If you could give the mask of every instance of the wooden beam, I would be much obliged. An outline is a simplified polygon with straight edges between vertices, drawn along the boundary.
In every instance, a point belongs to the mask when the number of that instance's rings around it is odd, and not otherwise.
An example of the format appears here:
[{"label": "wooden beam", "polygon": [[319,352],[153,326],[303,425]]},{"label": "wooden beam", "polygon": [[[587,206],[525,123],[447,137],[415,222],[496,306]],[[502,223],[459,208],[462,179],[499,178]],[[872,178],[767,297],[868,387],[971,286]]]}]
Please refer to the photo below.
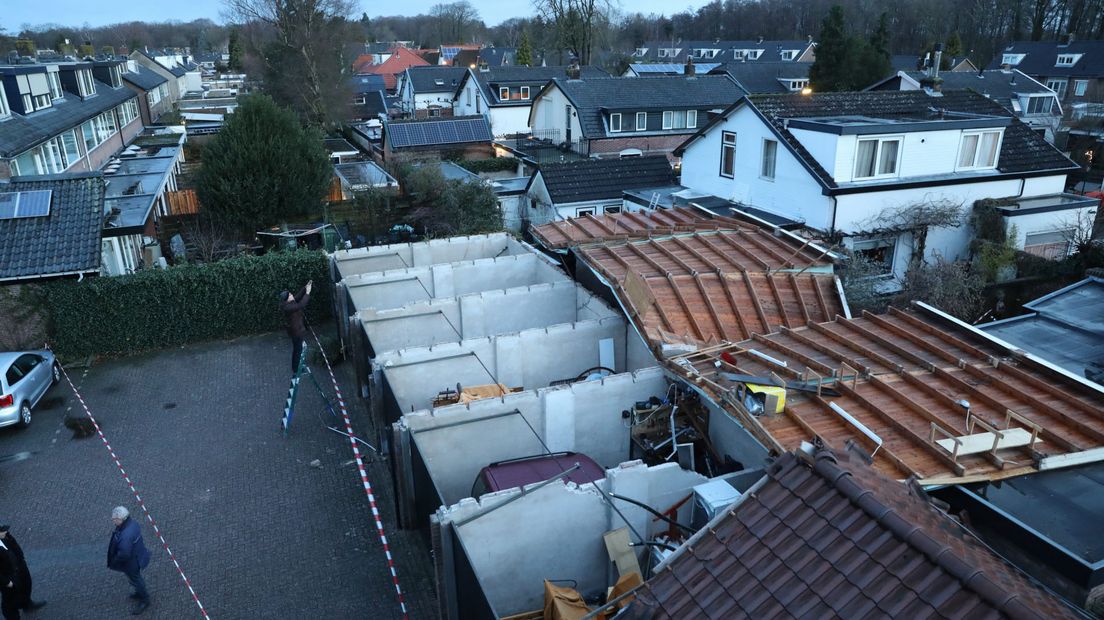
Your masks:
[{"label": "wooden beam", "polygon": [[927,369],[935,366],[932,362],[924,358],[915,352],[883,336],[863,327],[853,320],[849,321],[845,320],[838,323],[845,328],[856,332],[907,359],[912,361],[921,367]]},{"label": "wooden beam", "polygon": [[737,321],[739,327],[742,333],[742,338],[750,338],[752,333],[746,324],[740,310],[740,307],[732,291],[730,278],[723,274],[718,272],[717,276],[719,280],[728,302],[732,309]]},{"label": "wooden beam", "polygon": [[[668,272],[666,280],[671,287],[686,317],[688,322],[699,340],[706,341],[705,335],[698,323],[691,308],[683,296],[673,275]],[[656,304],[658,307],[662,305],[657,298]]]},{"label": "wooden beam", "polygon": [[915,344],[950,363],[957,366],[961,358],[946,350],[935,346],[923,338],[918,337],[915,333],[910,332],[890,322],[879,316],[863,310],[863,318],[904,339]]},{"label": "wooden beam", "polygon": [[791,324],[783,302],[781,295],[774,279],[771,273],[766,273],[761,276],[766,280],[778,308],[781,319],[781,325],[788,326]]},{"label": "wooden beam", "polygon": [[[717,233],[716,238],[720,239],[723,243],[734,250],[738,253],[749,258],[761,268],[764,270],[770,270],[770,265],[763,258],[745,248],[730,238],[729,234],[721,233]],[[720,250],[706,237],[702,237],[704,242],[720,254]],[[734,234],[743,234],[741,231]]]},{"label": "wooden beam", "polygon": [[956,338],[910,313],[891,307],[889,313],[892,316],[899,318],[914,327],[926,333],[930,334],[943,341],[970,353],[979,359],[984,360],[988,359],[990,355],[984,351],[958,338]]},{"label": "wooden beam", "polygon": [[763,333],[771,333],[772,331],[770,322],[766,316],[752,282],[749,273],[743,270],[742,274],[746,289],[763,327]]},{"label": "wooden beam", "polygon": [[762,343],[772,349],[780,351],[787,357],[793,360],[798,361],[807,366],[818,369],[819,371],[831,374],[835,370],[831,367],[811,357],[782,344],[761,334],[753,334],[752,339]]},{"label": "wooden beam", "polygon": [[[1104,419],[1104,411],[1099,407],[1095,407],[1074,395],[1059,388],[1052,383],[1020,368],[1008,363],[1002,363],[996,368],[997,372],[1009,374],[1019,380],[1032,385],[1063,401],[1072,405],[1092,417],[1099,419]],[[981,371],[988,375],[992,375],[987,371]]]},{"label": "wooden beam", "polygon": [[[643,260],[657,271],[659,276],[669,273],[669,270],[662,266],[639,248],[637,243],[630,242],[626,245],[632,253]],[[654,245],[655,241],[647,241],[648,245]]]},{"label": "wooden beam", "polygon": [[[806,305],[805,299],[800,290],[800,284],[797,278],[793,273],[788,273],[788,281],[797,299],[800,312],[801,313],[804,325],[811,321],[811,316]],[[789,323],[787,321],[787,327],[790,327]]]},{"label": "wooden beam", "polygon": [[811,280],[818,303],[823,314],[824,321],[830,321],[833,315],[832,311],[828,307],[821,285],[820,278],[815,275],[811,274],[810,275]]},{"label": "wooden beam", "polygon": [[[703,283],[701,274],[695,274],[693,278],[709,312],[714,324],[717,329],[718,339],[725,340],[731,340],[729,333],[721,319],[708,291]],[[734,307],[734,312],[739,312]]]},{"label": "wooden beam", "polygon": [[692,275],[698,272],[698,270],[694,268],[677,256],[666,247],[666,240],[653,242],[655,248],[685,271],[685,275]]},{"label": "wooden beam", "polygon": [[[829,323],[810,323],[808,327],[847,348],[856,349],[864,356],[873,359],[883,366],[889,371],[895,372],[901,365],[887,358],[876,352],[845,338],[828,327]],[[838,320],[830,324],[839,324]]]},{"label": "wooden beam", "polygon": [[758,238],[761,233],[757,230],[742,232],[739,234],[762,251],[770,255],[776,260],[780,262],[783,267],[795,267],[794,263],[782,254],[775,250]]},{"label": "wooden beam", "polygon": [[797,330],[785,328],[780,332],[800,342],[804,345],[819,351],[838,361],[846,363],[857,369],[866,373],[873,372],[869,367],[861,363],[858,359],[844,354],[830,347],[821,340],[810,339],[803,334],[809,330]]}]

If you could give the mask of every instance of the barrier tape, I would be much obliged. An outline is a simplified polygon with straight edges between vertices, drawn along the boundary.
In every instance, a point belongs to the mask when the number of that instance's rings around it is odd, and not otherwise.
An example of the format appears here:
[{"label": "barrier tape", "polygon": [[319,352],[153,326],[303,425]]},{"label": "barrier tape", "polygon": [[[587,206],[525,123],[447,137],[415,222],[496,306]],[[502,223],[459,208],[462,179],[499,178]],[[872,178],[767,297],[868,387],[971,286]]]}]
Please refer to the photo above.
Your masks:
[{"label": "barrier tape", "polygon": [[354,433],[347,408],[331,365],[318,337],[312,326],[310,329],[329,373],[334,388],[337,401],[340,408],[353,453],[359,472],[362,484],[368,498],[377,530],[387,561],[393,583],[404,620],[408,618],[407,612],[395,565],[384,530],[382,521],[373,492],[357,443],[357,438]]},{"label": "barrier tape", "polygon": [[209,620],[210,616],[200,600],[197,594],[169,546],[162,533],[116,454],[82,396],[63,367],[58,363],[64,377],[76,396],[118,469],[152,527],[156,535],[172,562],[204,618]]}]

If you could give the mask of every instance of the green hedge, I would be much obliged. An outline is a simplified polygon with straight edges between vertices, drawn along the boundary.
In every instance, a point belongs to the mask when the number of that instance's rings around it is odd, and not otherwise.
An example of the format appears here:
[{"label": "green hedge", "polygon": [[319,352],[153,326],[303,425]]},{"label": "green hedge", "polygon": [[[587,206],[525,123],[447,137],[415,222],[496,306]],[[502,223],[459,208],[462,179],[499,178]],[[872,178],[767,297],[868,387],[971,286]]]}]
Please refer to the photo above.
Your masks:
[{"label": "green hedge", "polygon": [[323,252],[299,250],[292,252],[277,252],[258,257],[240,257],[205,265],[182,265],[163,270],[153,269],[126,276],[92,278],[78,282],[70,280],[53,283],[48,288],[47,304],[51,318],[54,348],[63,357],[127,354],[209,340],[229,338],[282,329],[285,323],[277,298],[278,291],[291,288],[294,294],[311,278],[315,282],[308,311],[308,320],[316,322],[331,316],[331,289],[326,256]]},{"label": "green hedge", "polygon": [[492,172],[515,171],[519,163],[518,159],[511,157],[500,157],[491,159],[475,160],[457,160],[455,163],[473,173]]}]

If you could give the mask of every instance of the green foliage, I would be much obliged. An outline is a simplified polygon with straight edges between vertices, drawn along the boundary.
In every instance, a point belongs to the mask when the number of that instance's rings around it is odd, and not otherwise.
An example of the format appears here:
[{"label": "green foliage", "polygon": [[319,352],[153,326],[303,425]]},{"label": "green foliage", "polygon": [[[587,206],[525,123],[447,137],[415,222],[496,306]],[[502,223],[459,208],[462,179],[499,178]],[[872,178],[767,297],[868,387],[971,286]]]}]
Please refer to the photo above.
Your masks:
[{"label": "green foliage", "polygon": [[522,31],[520,42],[517,50],[515,60],[516,65],[521,66],[531,66],[532,62],[532,51],[530,42],[527,31]]},{"label": "green foliage", "polygon": [[1003,239],[990,241],[984,240],[979,242],[975,253],[978,270],[984,281],[990,283],[1008,279],[1009,271],[1014,277],[1017,254],[1016,244],[1017,234],[1016,226],[1012,226]]},{"label": "green foliage", "polygon": [[437,166],[427,165],[416,168],[409,168],[400,172],[402,183],[413,206],[413,221],[428,236],[443,236],[466,235],[500,231],[503,227],[502,213],[493,190],[487,183],[445,179]]},{"label": "green foliage", "polygon": [[271,98],[261,95],[251,95],[243,98],[235,114],[229,116],[220,133],[203,150],[203,164],[197,177],[197,195],[204,207],[220,220],[240,231],[251,232],[278,223],[283,219],[317,211],[333,179],[332,165],[322,143],[322,137],[316,130],[303,128],[293,113],[276,105]]},{"label": "green foliage", "polygon": [[824,19],[816,52],[816,58],[810,70],[810,83],[815,92],[853,91],[860,90],[892,73],[890,58],[890,35],[887,14],[883,13],[869,41],[847,34],[845,26],[844,11],[841,6],[835,4]]},{"label": "green foliage", "polygon": [[998,199],[983,199],[975,202],[970,217],[970,225],[974,232],[975,239],[1003,245],[1007,237],[1004,219],[997,207],[1006,203]]},{"label": "green foliage", "polygon": [[331,308],[327,258],[323,252],[301,251],[268,253],[259,257],[240,257],[202,266],[188,265],[142,271],[126,276],[59,281],[49,284],[46,303],[54,326],[54,349],[69,358],[91,355],[121,355],[209,340],[229,338],[281,329],[285,325],[276,294],[285,288],[296,292],[311,278],[315,281],[307,314],[310,321],[320,321],[330,316]]},{"label": "green foliage", "polygon": [[235,27],[230,30],[228,37],[228,51],[229,55],[228,66],[231,70],[240,71],[243,67],[243,57],[244,51],[240,39],[240,33],[239,28]]},{"label": "green foliage", "polygon": [[954,31],[949,37],[944,46],[944,53],[943,58],[945,58],[949,68],[949,64],[952,59],[962,57],[964,53],[964,50],[961,38],[958,32]]},{"label": "green foliage", "polygon": [[462,159],[454,162],[472,173],[516,171],[519,161],[518,159],[510,157],[499,157],[490,159],[476,160],[466,160]]}]

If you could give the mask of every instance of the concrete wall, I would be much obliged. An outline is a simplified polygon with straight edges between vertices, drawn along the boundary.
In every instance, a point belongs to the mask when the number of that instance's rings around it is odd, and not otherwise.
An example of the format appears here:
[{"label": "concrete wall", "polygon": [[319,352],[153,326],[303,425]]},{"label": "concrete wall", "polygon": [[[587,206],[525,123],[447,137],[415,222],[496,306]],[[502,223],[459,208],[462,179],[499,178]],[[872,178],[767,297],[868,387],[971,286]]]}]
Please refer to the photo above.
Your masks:
[{"label": "concrete wall", "polygon": [[653,396],[663,398],[668,389],[668,382],[660,368],[652,367],[603,379],[530,391],[404,415],[396,425],[400,432],[408,433],[415,444],[441,497],[448,505],[470,496],[472,485],[479,471],[489,463],[544,453],[542,442],[552,451],[572,451],[585,454],[604,467],[615,467],[629,458],[629,431],[621,417],[621,411]]},{"label": "concrete wall", "polygon": [[566,280],[567,276],[547,259],[534,253],[495,258],[394,270],[344,277],[344,281],[355,308],[362,310],[372,308],[380,310],[397,308],[410,303],[446,298],[490,290],[498,290]]},{"label": "concrete wall", "polygon": [[438,239],[422,242],[385,245],[334,252],[334,261],[342,277],[360,274],[390,270],[521,254],[534,251],[526,244],[517,241],[505,232],[492,234]]},{"label": "concrete wall", "polygon": [[[602,537],[605,532],[626,526],[620,516],[610,508],[599,492],[590,485],[582,487],[553,483],[540,488],[514,501],[503,503],[520,493],[516,489],[485,496],[481,502],[469,499],[439,511],[436,517],[460,543],[496,615],[503,616],[542,608],[544,579],[573,579],[584,596],[604,592],[616,580]],[[698,474],[680,469],[675,463],[649,468],[635,460],[609,471],[606,480],[600,483],[605,490],[641,501],[661,511],[669,508],[690,494],[693,486],[707,481]],[[615,500],[618,508],[641,535],[652,538],[669,527],[637,506]],[[445,580],[450,578],[451,567],[445,566]],[[464,522],[482,511],[482,516]]]},{"label": "concrete wall", "polygon": [[[553,381],[572,378],[586,370],[599,365],[600,340],[612,338],[615,359],[613,369],[617,373],[638,369],[629,366],[626,353],[627,324],[619,315],[606,318],[525,331],[512,334],[440,345],[433,347],[408,349],[379,354],[373,363],[372,391],[375,410],[384,413],[385,419],[394,420],[402,413],[429,408],[434,397],[445,388],[495,383],[532,390],[548,386]],[[391,403],[375,400],[377,395],[382,399],[385,388],[394,397]]]},{"label": "concrete wall", "polygon": [[358,314],[373,351],[381,352],[484,337],[552,325],[613,316],[619,314],[569,279],[521,288],[482,292],[451,299],[420,302],[389,310],[366,309]]}]

